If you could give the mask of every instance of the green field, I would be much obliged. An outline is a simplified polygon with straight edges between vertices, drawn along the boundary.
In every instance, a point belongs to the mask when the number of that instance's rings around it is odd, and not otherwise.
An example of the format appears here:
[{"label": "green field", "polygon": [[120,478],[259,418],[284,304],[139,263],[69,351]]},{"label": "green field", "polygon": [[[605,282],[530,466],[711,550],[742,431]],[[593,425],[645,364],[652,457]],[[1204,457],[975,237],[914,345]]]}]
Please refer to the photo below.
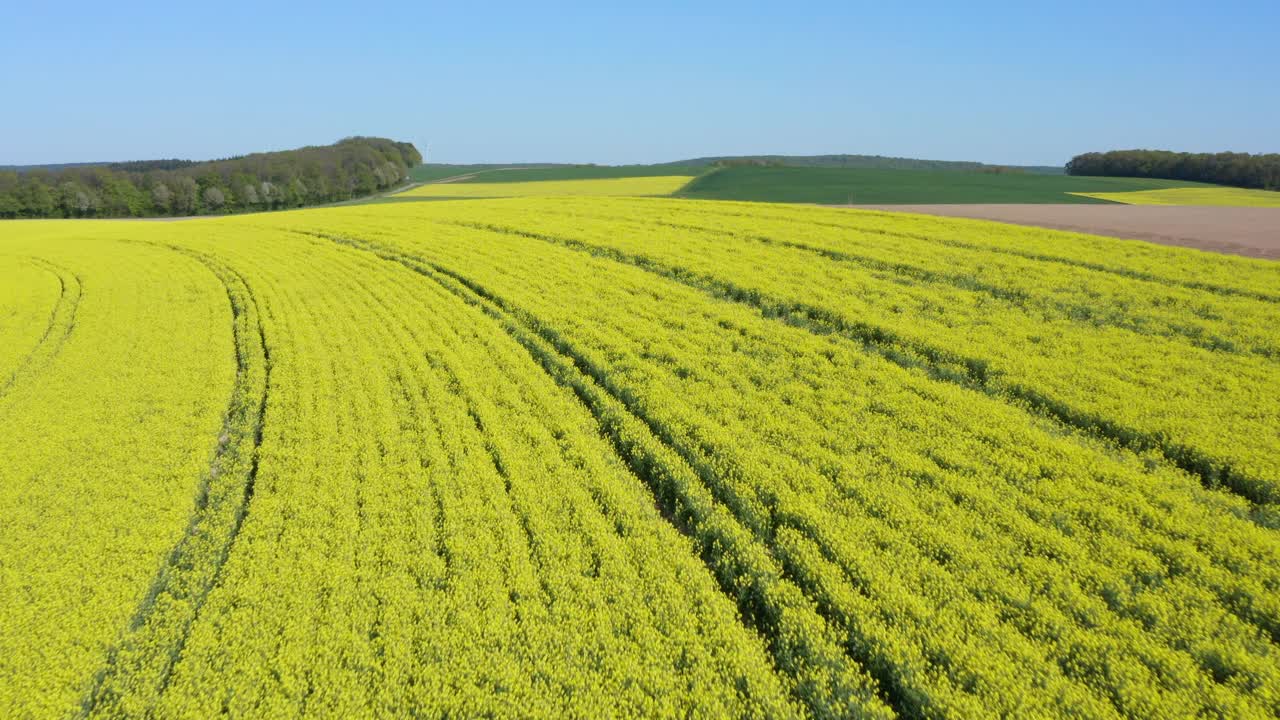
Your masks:
[{"label": "green field", "polygon": [[[996,173],[949,170],[907,170],[872,168],[796,167],[736,167],[709,169],[705,166],[672,165],[515,167],[459,166],[422,166],[412,174],[420,183],[459,177],[449,184],[483,184],[556,182],[658,177],[677,175],[689,176],[691,181],[676,193],[680,198],[823,204],[1029,204],[1052,203],[1077,204],[1155,204],[1266,205],[1275,193],[1239,191],[1193,182],[1152,179],[1072,176],[1030,173]],[[517,194],[563,194],[558,192],[530,193],[449,191],[422,195],[457,197],[502,196]],[[1179,191],[1165,198],[1169,190]]]},{"label": "green field", "polygon": [[448,178],[461,176],[476,172],[491,170],[503,166],[497,165],[457,165],[423,164],[411,169],[409,173],[410,179],[415,182],[434,182]]},{"label": "green field", "polygon": [[723,168],[700,177],[680,192],[685,198],[826,204],[1067,203],[1104,203],[1108,201],[1069,194],[1084,192],[1123,192],[1181,187],[1210,187],[1202,184],[1162,180],[1081,177],[1024,173],[993,174],[986,173],[866,169],[767,167]]},{"label": "green field", "polygon": [[1063,166],[1001,166],[969,161],[945,161],[873,155],[847,154],[829,154],[825,155],[761,155],[701,157],[673,162],[668,164],[696,167],[707,169],[713,166],[732,165],[755,165],[801,167],[884,169],[935,171],[979,171],[985,168],[1015,169],[1027,172],[1060,175],[1065,173]]},{"label": "green field", "polygon": [[707,169],[669,165],[594,166],[593,165],[528,169],[508,169],[483,172],[463,182],[479,183],[530,182],[629,178],[665,176],[687,176],[692,177],[703,173]]},{"label": "green field", "polygon": [[414,717],[739,718],[1248,718],[1280,715],[1280,263],[986,222],[814,207],[657,198],[528,197],[460,202],[399,202],[178,221],[8,221],[0,230],[0,718]]}]

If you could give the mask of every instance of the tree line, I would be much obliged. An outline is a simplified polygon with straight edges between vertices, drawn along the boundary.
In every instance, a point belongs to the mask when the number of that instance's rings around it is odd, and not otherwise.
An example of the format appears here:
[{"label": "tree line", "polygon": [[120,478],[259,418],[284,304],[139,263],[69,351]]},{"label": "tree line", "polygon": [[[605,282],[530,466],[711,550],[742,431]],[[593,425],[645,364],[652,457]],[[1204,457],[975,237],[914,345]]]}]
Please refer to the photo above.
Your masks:
[{"label": "tree line", "polygon": [[1069,175],[1140,177],[1203,182],[1247,188],[1280,190],[1280,154],[1214,153],[1184,153],[1156,150],[1126,150],[1100,153],[1088,153],[1076,156],[1065,165]]},{"label": "tree line", "polygon": [[423,161],[419,151],[411,144],[373,137],[349,137],[329,146],[311,146],[289,151],[261,153],[205,162],[172,159],[67,167],[55,170],[39,168],[0,171],[0,218],[49,218],[181,216],[270,210],[333,202],[366,196],[395,186],[408,178],[408,171]]}]

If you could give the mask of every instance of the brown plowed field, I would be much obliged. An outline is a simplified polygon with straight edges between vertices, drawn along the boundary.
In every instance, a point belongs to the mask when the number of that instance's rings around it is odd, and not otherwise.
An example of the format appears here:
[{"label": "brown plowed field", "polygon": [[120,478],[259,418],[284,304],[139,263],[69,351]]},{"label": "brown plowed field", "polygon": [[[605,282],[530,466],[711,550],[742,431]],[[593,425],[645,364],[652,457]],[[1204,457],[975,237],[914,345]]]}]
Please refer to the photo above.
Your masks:
[{"label": "brown plowed field", "polygon": [[1063,204],[942,204],[938,205],[857,205],[855,209],[871,209],[981,219],[1197,248],[1209,251],[1280,260],[1280,208]]}]

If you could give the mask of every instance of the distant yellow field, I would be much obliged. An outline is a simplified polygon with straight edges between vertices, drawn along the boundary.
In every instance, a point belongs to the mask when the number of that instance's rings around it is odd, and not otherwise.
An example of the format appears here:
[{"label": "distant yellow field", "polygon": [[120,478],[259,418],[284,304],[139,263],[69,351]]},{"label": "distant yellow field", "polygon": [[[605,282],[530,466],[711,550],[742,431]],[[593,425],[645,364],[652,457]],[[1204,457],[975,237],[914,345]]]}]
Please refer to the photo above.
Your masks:
[{"label": "distant yellow field", "polygon": [[691,176],[659,176],[652,177],[618,178],[583,180],[494,183],[439,183],[423,185],[399,194],[400,197],[449,197],[472,198],[557,196],[659,196],[673,193],[691,180]]},{"label": "distant yellow field", "polygon": [[1131,205],[1188,205],[1211,206],[1268,207],[1280,207],[1280,192],[1237,188],[1209,188],[1189,187],[1156,190],[1110,193],[1071,193],[1077,195],[1102,199]]}]

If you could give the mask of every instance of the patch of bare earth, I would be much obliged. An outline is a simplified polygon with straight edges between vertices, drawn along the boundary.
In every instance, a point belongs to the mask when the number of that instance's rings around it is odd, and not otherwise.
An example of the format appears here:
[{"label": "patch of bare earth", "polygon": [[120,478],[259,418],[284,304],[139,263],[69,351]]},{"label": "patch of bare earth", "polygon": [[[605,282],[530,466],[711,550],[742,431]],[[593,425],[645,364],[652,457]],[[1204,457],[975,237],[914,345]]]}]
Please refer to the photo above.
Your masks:
[{"label": "patch of bare earth", "polygon": [[1092,204],[941,204],[937,205],[860,205],[840,207],[979,219],[1151,242],[1280,261],[1280,208],[1176,206],[1152,206]]}]

